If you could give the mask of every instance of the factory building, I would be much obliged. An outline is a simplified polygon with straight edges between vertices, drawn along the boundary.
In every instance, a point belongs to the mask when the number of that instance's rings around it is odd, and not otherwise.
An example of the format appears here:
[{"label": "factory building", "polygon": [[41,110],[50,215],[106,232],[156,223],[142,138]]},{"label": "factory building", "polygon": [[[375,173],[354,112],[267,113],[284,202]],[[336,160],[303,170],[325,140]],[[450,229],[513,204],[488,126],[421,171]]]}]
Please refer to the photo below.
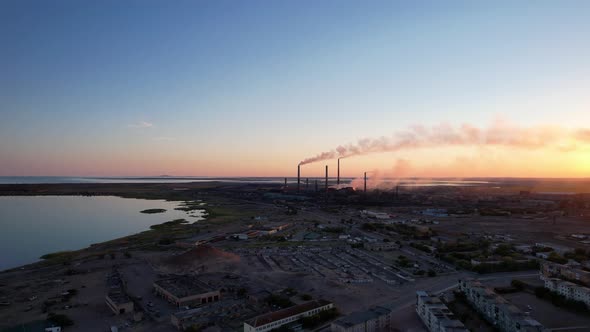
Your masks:
[{"label": "factory building", "polygon": [[439,298],[431,296],[426,291],[416,291],[416,312],[424,324],[430,332],[470,332],[465,327],[462,322],[458,320],[445,304],[441,302]]},{"label": "factory building", "polygon": [[476,310],[482,314],[488,321],[501,331],[506,332],[537,332],[546,331],[540,323],[529,316],[490,289],[486,287],[476,280],[459,280],[459,288]]},{"label": "factory building", "polygon": [[562,295],[568,299],[584,302],[588,306],[590,306],[590,288],[582,286],[576,284],[571,282],[565,281],[555,278],[545,279],[545,287],[550,290],[554,292],[558,293]]},{"label": "factory building", "polygon": [[331,332],[381,332],[390,331],[392,324],[392,310],[388,308],[380,306],[378,306],[362,312],[356,312],[340,318],[331,323]]},{"label": "factory building", "polygon": [[333,303],[323,300],[316,300],[308,302],[258,316],[245,322],[244,323],[244,332],[264,332],[279,328],[284,325],[296,322],[298,320],[302,317],[312,316],[317,314],[322,311],[328,310],[334,308]]},{"label": "factory building", "polygon": [[549,262],[543,262],[541,266],[541,279],[545,281],[552,278],[558,278],[577,282],[585,285],[590,287],[590,272],[584,270],[576,267],[565,265]]},{"label": "factory building", "polygon": [[191,306],[209,303],[219,301],[221,297],[220,291],[211,289],[205,284],[196,278],[188,276],[180,276],[176,277],[156,281],[153,285],[156,293],[178,307],[183,306]]}]

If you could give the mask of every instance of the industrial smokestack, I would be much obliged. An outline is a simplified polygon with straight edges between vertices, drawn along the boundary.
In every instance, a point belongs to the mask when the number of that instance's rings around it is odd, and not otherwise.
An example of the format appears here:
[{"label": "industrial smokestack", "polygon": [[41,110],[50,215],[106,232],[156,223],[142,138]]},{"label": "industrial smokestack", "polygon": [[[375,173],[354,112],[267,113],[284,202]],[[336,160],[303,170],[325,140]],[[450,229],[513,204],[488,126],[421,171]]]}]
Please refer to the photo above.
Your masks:
[{"label": "industrial smokestack", "polygon": [[316,178],[315,183],[315,192],[319,191],[318,190],[318,181]]},{"label": "industrial smokestack", "polygon": [[309,178],[306,178],[306,190],[309,190]]},{"label": "industrial smokestack", "polygon": [[287,185],[287,179],[285,176],[284,181],[284,186],[286,189]]},{"label": "industrial smokestack", "polygon": [[325,189],[327,193],[328,190],[328,165],[326,165],[325,168]]},{"label": "industrial smokestack", "polygon": [[300,169],[301,165],[298,165],[297,170],[297,190],[299,193],[300,189]]},{"label": "industrial smokestack", "polygon": [[366,194],[367,188],[367,172],[364,172],[364,191]]},{"label": "industrial smokestack", "polygon": [[337,163],[337,184],[339,187],[340,183],[340,158],[338,158]]}]

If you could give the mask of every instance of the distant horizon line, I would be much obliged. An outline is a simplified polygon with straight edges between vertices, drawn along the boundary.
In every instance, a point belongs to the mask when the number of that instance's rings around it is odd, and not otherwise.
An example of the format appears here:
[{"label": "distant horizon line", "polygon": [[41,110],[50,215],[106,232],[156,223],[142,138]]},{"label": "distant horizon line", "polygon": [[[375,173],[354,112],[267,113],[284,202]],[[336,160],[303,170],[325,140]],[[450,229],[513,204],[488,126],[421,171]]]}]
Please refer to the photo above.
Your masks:
[{"label": "distant horizon line", "polygon": [[[75,178],[98,179],[208,179],[225,179],[229,178],[236,179],[244,178],[265,179],[284,179],[297,178],[297,176],[213,176],[191,175],[183,175],[179,176],[173,175],[154,175],[132,176],[124,175],[102,176],[94,176],[90,175],[86,176],[66,175],[0,175],[0,178]],[[434,176],[430,177],[426,176],[411,176],[397,177],[383,176],[382,179],[442,179],[440,180],[457,179],[530,179],[573,180],[590,180],[590,176],[586,177],[529,177],[507,176],[470,176],[466,177],[458,176]],[[340,179],[353,179],[363,177],[359,175],[354,177],[346,176],[341,176]],[[321,175],[319,176],[307,176],[301,178],[325,178]],[[329,176],[329,178],[336,178],[336,176]]]}]

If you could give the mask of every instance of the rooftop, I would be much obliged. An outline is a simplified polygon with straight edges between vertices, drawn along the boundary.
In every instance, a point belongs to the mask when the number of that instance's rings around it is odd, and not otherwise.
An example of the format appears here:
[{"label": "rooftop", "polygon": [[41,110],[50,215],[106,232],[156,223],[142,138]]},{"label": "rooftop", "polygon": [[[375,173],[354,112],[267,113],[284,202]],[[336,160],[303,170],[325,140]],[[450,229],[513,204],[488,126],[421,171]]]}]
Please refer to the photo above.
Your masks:
[{"label": "rooftop", "polygon": [[345,327],[351,327],[360,324],[362,324],[370,320],[375,319],[381,316],[391,313],[391,310],[383,307],[376,307],[365,311],[352,313],[333,322],[333,324],[339,325]]},{"label": "rooftop", "polygon": [[465,280],[466,284],[484,296],[481,297],[488,300],[488,302],[492,302],[502,311],[516,321],[519,321],[522,327],[541,326],[539,322],[525,315],[520,309],[513,305],[507,300],[490,289],[484,286],[479,280],[469,279]]},{"label": "rooftop", "polygon": [[212,290],[204,283],[194,277],[188,276],[178,276],[176,277],[158,280],[153,283],[169,292],[173,295],[179,298],[187,297],[192,295],[206,293]]},{"label": "rooftop", "polygon": [[245,322],[250,326],[257,327],[262,326],[279,320],[293,316],[315,309],[331,304],[331,302],[324,300],[320,299],[293,306],[283,309],[258,316]]},{"label": "rooftop", "polygon": [[107,295],[111,300],[113,303],[118,304],[122,304],[131,302],[131,298],[124,292],[121,290],[110,290]]}]

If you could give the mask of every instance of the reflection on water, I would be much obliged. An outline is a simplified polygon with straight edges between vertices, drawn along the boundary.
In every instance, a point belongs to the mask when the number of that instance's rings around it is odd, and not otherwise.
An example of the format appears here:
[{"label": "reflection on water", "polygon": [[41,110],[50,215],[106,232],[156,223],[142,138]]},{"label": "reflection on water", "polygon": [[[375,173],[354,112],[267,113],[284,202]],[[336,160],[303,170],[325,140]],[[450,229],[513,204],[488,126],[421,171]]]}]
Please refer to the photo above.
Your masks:
[{"label": "reflection on water", "polygon": [[[47,196],[0,196],[0,270],[37,261],[41,255],[57,251],[81,249],[91,244],[109,240],[147,230],[152,225],[175,219],[185,218],[189,223],[203,219],[204,211],[199,210],[187,212],[174,210],[180,203],[160,200],[131,199],[115,197]],[[147,214],[139,212],[151,208],[167,209],[165,213]]]}]

